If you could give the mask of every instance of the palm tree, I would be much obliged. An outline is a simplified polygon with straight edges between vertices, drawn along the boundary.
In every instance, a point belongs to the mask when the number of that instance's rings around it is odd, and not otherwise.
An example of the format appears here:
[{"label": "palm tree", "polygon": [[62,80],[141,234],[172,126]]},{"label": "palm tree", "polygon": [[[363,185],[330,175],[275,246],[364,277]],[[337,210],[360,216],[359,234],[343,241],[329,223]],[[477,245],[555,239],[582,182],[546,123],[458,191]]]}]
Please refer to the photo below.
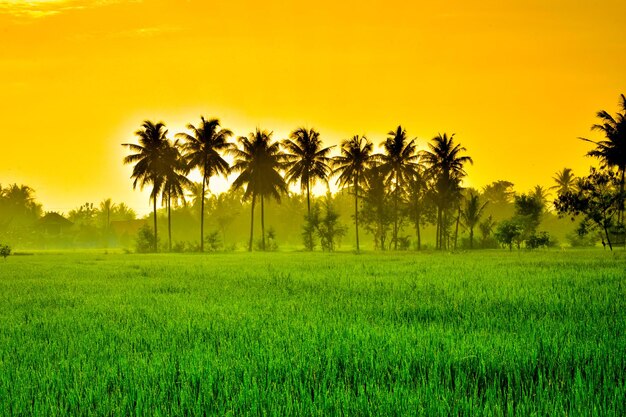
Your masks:
[{"label": "palm tree", "polygon": [[330,169],[329,164],[332,159],[327,156],[333,146],[323,148],[319,133],[314,129],[306,129],[301,127],[291,132],[290,139],[283,140],[283,146],[286,151],[285,155],[286,165],[286,179],[287,183],[294,183],[299,181],[301,186],[302,192],[306,190],[307,200],[307,216],[311,217],[310,192],[310,188],[318,180],[326,181],[330,174]]},{"label": "palm tree", "polygon": [[607,111],[603,110],[599,111],[596,116],[602,121],[592,126],[592,130],[596,130],[601,131],[604,135],[606,140],[596,141],[584,138],[579,138],[585,141],[595,144],[596,148],[588,152],[586,155],[597,158],[601,161],[603,167],[616,167],[620,176],[620,190],[618,224],[623,226],[624,214],[624,193],[626,162],[626,96],[621,93],[620,107],[623,113],[617,113],[615,117],[611,116]]},{"label": "palm tree", "polygon": [[154,231],[154,238],[153,247],[155,252],[158,252],[157,241],[157,219],[156,200],[163,186],[163,181],[162,152],[167,143],[167,130],[162,122],[156,123],[146,120],[139,129],[134,134],[139,137],[139,144],[131,144],[127,143],[122,145],[129,148],[133,153],[127,156],[123,160],[125,164],[134,164],[133,171],[130,178],[134,179],[132,188],[135,189],[138,184],[141,190],[146,184],[152,184],[152,190],[150,194],[150,199],[153,203]]},{"label": "palm tree", "polygon": [[111,198],[108,198],[100,202],[99,207],[99,212],[104,224],[105,246],[108,247],[110,236],[110,229],[111,215],[112,211],[116,209],[117,205],[113,202]]},{"label": "palm tree", "polygon": [[254,211],[257,195],[261,200],[262,249],[265,250],[264,200],[267,197],[274,197],[278,202],[282,193],[288,193],[287,185],[279,171],[283,168],[285,160],[284,154],[280,150],[280,143],[271,141],[272,133],[257,128],[255,132],[251,132],[248,137],[244,136],[237,138],[241,148],[234,148],[229,151],[235,158],[232,166],[232,170],[240,173],[231,186],[236,190],[245,186],[244,198],[252,198],[250,239],[248,251],[252,251],[254,216]]},{"label": "palm tree", "polygon": [[388,183],[393,185],[394,201],[394,227],[393,231],[394,249],[397,250],[398,240],[398,207],[402,185],[415,173],[417,162],[419,157],[416,153],[416,139],[412,139],[408,142],[406,130],[399,126],[395,130],[388,132],[389,137],[381,144],[384,150],[384,154],[379,154],[375,156],[380,162],[380,167],[381,171],[385,176]]},{"label": "palm tree", "polygon": [[473,249],[474,229],[479,222],[481,218],[485,208],[488,203],[484,202],[481,206],[479,195],[474,193],[470,193],[465,205],[465,206],[461,212],[461,217],[463,224],[469,231],[470,245],[470,249]]},{"label": "palm tree", "polygon": [[[175,136],[185,141],[183,148],[186,160],[191,169],[198,168],[203,177],[200,195],[205,196],[211,176],[216,175],[227,175],[229,172],[229,163],[221,156],[234,146],[227,140],[234,134],[229,129],[220,129],[220,124],[218,119],[211,119],[207,120],[201,116],[201,121],[198,128],[191,124],[187,124],[187,129],[191,131],[192,135],[185,133],[180,133]],[[204,213],[205,201],[202,197],[200,207],[200,251],[204,252]]]},{"label": "palm tree", "polygon": [[576,182],[576,178],[573,173],[572,169],[568,168],[563,168],[561,171],[557,172],[553,178],[555,185],[549,188],[557,190],[557,195],[563,195],[574,188]]},{"label": "palm tree", "polygon": [[344,140],[341,144],[341,155],[333,158],[332,162],[333,170],[333,174],[338,174],[337,182],[342,189],[350,183],[354,189],[355,203],[355,219],[356,241],[356,251],[360,252],[359,243],[359,224],[358,213],[359,189],[366,180],[365,173],[369,168],[372,160],[372,156],[373,144],[368,141],[366,137],[356,135],[348,140]]},{"label": "palm tree", "polygon": [[539,202],[542,208],[542,211],[546,209],[548,200],[550,196],[550,194],[544,187],[540,185],[536,185],[533,189],[529,194],[532,197],[537,201]]},{"label": "palm tree", "polygon": [[163,176],[164,180],[162,194],[162,204],[165,204],[167,208],[168,226],[168,250],[172,251],[171,222],[171,214],[172,200],[175,206],[181,198],[184,202],[184,193],[185,189],[189,189],[193,184],[185,175],[189,173],[188,165],[185,160],[180,151],[180,146],[178,140],[172,144],[167,140],[163,153]]},{"label": "palm tree", "polygon": [[474,163],[470,156],[461,155],[466,149],[459,144],[455,144],[453,140],[454,134],[448,137],[445,132],[443,135],[439,134],[428,145],[429,149],[420,153],[424,163],[430,168],[431,174],[436,177],[435,194],[437,207],[438,211],[437,216],[437,235],[436,244],[437,248],[442,249],[445,245],[443,244],[444,230],[447,223],[447,210],[454,195],[460,195],[458,194],[461,179],[466,175],[464,168],[465,163]]}]

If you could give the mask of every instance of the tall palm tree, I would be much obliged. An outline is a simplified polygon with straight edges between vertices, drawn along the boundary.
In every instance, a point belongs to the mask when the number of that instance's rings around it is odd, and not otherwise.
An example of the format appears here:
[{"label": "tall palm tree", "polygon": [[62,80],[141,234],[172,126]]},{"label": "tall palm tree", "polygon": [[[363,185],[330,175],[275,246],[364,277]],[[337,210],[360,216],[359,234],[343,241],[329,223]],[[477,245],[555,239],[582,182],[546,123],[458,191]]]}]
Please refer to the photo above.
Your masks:
[{"label": "tall palm tree", "polygon": [[168,250],[172,251],[171,220],[171,211],[172,203],[176,206],[181,198],[184,202],[184,195],[185,189],[189,189],[194,184],[186,176],[189,171],[188,166],[180,150],[181,147],[178,141],[172,143],[168,140],[164,148],[163,155],[163,177],[164,179],[162,193],[162,204],[165,204],[167,208],[168,226]]},{"label": "tall palm tree", "polygon": [[398,218],[400,194],[402,187],[407,180],[414,174],[419,157],[416,153],[416,139],[408,140],[406,130],[399,126],[394,131],[387,132],[389,136],[381,145],[385,153],[376,155],[376,157],[380,162],[379,168],[386,178],[389,185],[390,183],[394,196],[394,226],[393,231],[394,249],[397,250],[398,240]]},{"label": "tall palm tree", "polygon": [[358,213],[359,189],[366,180],[365,173],[369,168],[372,160],[372,156],[373,144],[364,136],[355,135],[350,140],[344,140],[341,144],[341,155],[333,158],[332,162],[333,170],[333,174],[338,174],[337,182],[342,189],[350,184],[353,187],[355,199],[355,216],[356,248],[357,252],[360,252],[359,241],[359,222]]},{"label": "tall palm tree", "polygon": [[294,183],[299,181],[301,186],[301,191],[306,191],[307,199],[307,216],[311,217],[310,189],[318,179],[323,181],[327,180],[330,174],[330,169],[329,164],[331,160],[328,156],[329,152],[335,146],[323,147],[320,138],[320,134],[314,129],[308,129],[301,127],[291,132],[290,138],[283,141],[283,146],[285,150],[286,170],[286,179],[287,183]]},{"label": "tall palm tree", "polygon": [[575,185],[576,179],[573,173],[573,170],[569,168],[563,168],[562,170],[557,172],[553,178],[555,185],[549,188],[557,190],[557,194],[562,195],[573,189]]},{"label": "tall palm tree", "polygon": [[[229,164],[222,156],[230,150],[233,146],[228,140],[234,134],[230,130],[220,128],[219,120],[214,118],[208,120],[201,116],[200,126],[196,127],[192,124],[187,124],[187,129],[191,131],[192,135],[185,133],[178,133],[176,137],[184,140],[183,148],[188,165],[191,169],[198,168],[203,177],[201,191],[200,195],[205,196],[209,185],[210,178],[214,175],[227,175],[229,172]],[[204,252],[204,216],[205,198],[200,199],[200,251]]]},{"label": "tall palm tree", "polygon": [[595,144],[596,148],[588,152],[586,155],[597,158],[601,161],[603,167],[616,168],[621,176],[620,181],[619,211],[618,220],[618,225],[623,225],[624,215],[624,194],[626,163],[626,95],[620,94],[620,107],[623,113],[617,113],[615,117],[611,116],[607,111],[603,110],[599,111],[596,116],[602,121],[592,126],[592,130],[597,130],[602,132],[606,140],[596,141],[584,138],[579,138],[585,141]]},{"label": "tall palm tree", "polygon": [[470,193],[465,205],[461,212],[461,219],[464,225],[469,231],[470,245],[470,249],[473,249],[474,229],[478,223],[479,223],[485,208],[488,203],[489,202],[485,202],[481,205],[479,195],[474,193]]},{"label": "tall palm tree", "polygon": [[443,241],[445,225],[447,224],[447,210],[454,196],[458,195],[460,181],[466,174],[463,166],[467,163],[474,163],[470,156],[460,155],[467,149],[458,144],[454,144],[454,134],[449,136],[445,133],[442,135],[440,134],[433,138],[431,143],[427,144],[429,149],[421,152],[422,161],[427,165],[436,179],[435,191],[437,208],[437,235],[436,244],[437,248],[441,249],[445,246]]},{"label": "tall palm tree", "polygon": [[162,154],[167,142],[167,130],[162,122],[155,123],[145,120],[140,129],[135,132],[135,135],[139,137],[139,144],[133,144],[127,143],[122,145],[132,150],[133,153],[127,156],[123,160],[125,164],[134,164],[133,171],[130,178],[134,179],[132,188],[135,189],[138,184],[141,190],[146,184],[152,184],[152,190],[150,194],[150,199],[153,203],[154,231],[154,237],[153,248],[156,253],[158,250],[157,243],[158,239],[157,232],[157,217],[156,200],[163,186],[163,173]]},{"label": "tall palm tree", "polygon": [[234,148],[229,151],[235,158],[232,166],[232,170],[240,173],[231,186],[236,189],[245,187],[244,198],[252,198],[250,239],[248,251],[252,251],[254,223],[254,210],[257,197],[261,199],[261,207],[262,249],[265,250],[264,199],[272,197],[279,201],[282,193],[288,193],[287,185],[280,173],[286,160],[278,142],[271,142],[272,133],[257,128],[255,132],[251,132],[247,137],[238,137],[240,148]]}]

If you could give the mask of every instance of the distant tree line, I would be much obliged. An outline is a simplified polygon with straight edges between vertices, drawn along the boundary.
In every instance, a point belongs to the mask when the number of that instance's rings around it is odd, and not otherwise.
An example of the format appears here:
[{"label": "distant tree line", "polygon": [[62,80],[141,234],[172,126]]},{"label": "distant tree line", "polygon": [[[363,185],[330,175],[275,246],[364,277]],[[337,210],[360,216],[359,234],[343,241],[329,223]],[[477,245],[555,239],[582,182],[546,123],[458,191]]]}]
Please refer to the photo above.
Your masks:
[{"label": "distant tree line", "polygon": [[[407,247],[407,237],[400,234],[407,222],[413,224],[417,241],[416,249],[421,249],[422,227],[430,224],[435,226],[435,248],[443,250],[457,247],[460,226],[469,231],[469,248],[474,248],[474,231],[478,226],[486,242],[495,228],[495,237],[502,245],[535,247],[549,245],[549,234],[537,230],[548,199],[548,192],[538,185],[531,193],[514,196],[515,214],[496,226],[492,217],[481,221],[487,204],[476,191],[462,188],[466,165],[473,162],[466,149],[454,140],[454,135],[439,134],[430,141],[426,150],[417,151],[417,138],[410,138],[402,126],[393,129],[380,145],[382,152],[374,153],[373,143],[361,135],[342,141],[337,156],[329,156],[333,146],[325,147],[316,129],[297,128],[283,141],[273,141],[271,132],[259,129],[232,142],[233,131],[220,127],[219,120],[201,118],[198,126],[186,125],[189,132],[176,134],[177,141],[169,140],[164,123],[145,121],[136,134],[140,142],[123,144],[132,152],[123,161],[133,165],[133,187],[151,186],[150,198],[153,204],[153,250],[158,252],[157,198],[167,205],[168,217],[168,250],[172,249],[171,226],[171,206],[185,199],[183,190],[193,186],[187,177],[191,170],[198,169],[203,179],[196,191],[200,193],[200,235],[198,249],[204,251],[204,202],[210,179],[218,175],[238,174],[232,185],[232,190],[243,190],[242,200],[251,202],[250,228],[248,250],[253,250],[255,208],[260,204],[261,218],[261,250],[266,250],[265,207],[267,200],[279,201],[288,194],[288,184],[298,184],[306,196],[306,212],[302,235],[305,248],[311,251],[315,246],[315,237],[321,239],[323,247],[332,248],[327,241],[346,232],[340,225],[322,230],[319,209],[311,205],[311,188],[318,181],[329,182],[334,176],[339,187],[354,196],[355,249],[360,251],[359,232],[360,225],[374,237],[374,246],[379,249],[402,249]],[[565,168],[554,177],[557,196],[553,205],[558,213],[584,217],[579,230],[581,235],[595,228],[603,230],[608,245],[612,248],[611,240],[623,242],[625,146],[624,112],[614,117],[604,110],[597,114],[603,122],[592,127],[604,133],[606,140],[595,142],[596,148],[587,154],[601,160],[601,170],[593,170],[590,176],[576,179],[570,169]],[[512,196],[505,182],[495,182],[483,195],[500,189],[502,203]],[[326,202],[326,221],[338,222],[329,198]],[[622,94],[621,108],[626,113],[626,100]],[[232,164],[226,159],[232,156]]]},{"label": "distant tree line", "polygon": [[[619,113],[614,116],[605,111],[597,112],[600,122],[592,127],[603,133],[605,139],[593,143],[594,147],[587,155],[601,162],[587,176],[576,177],[571,169],[565,168],[555,174],[550,189],[538,186],[526,193],[516,194],[510,181],[498,180],[478,190],[462,186],[466,166],[473,161],[453,135],[441,134],[434,137],[423,151],[417,151],[417,143],[401,125],[390,131],[377,152],[371,140],[357,135],[345,140],[337,147],[324,145],[317,129],[297,128],[283,141],[273,141],[271,132],[260,129],[233,140],[233,132],[220,126],[219,120],[201,118],[197,125],[187,124],[187,132],[179,133],[171,140],[163,123],[144,122],[137,132],[138,143],[124,144],[131,152],[123,161],[133,165],[133,187],[150,187],[151,227],[126,205],[106,199],[97,205],[86,203],[66,213],[44,212],[41,204],[36,201],[33,189],[25,185],[0,186],[0,244],[16,247],[134,247],[140,251],[208,251],[232,249],[246,235],[246,250],[275,250],[281,241],[313,251],[316,247],[332,252],[346,238],[352,240],[357,251],[361,249],[364,233],[376,250],[483,248],[534,248],[557,244],[553,232],[559,232],[572,246],[591,245],[601,241],[608,249],[624,244],[624,214],[625,128],[626,100],[622,94]],[[210,192],[210,179],[236,173],[231,189],[218,195]],[[328,183],[335,181],[340,191],[322,196],[313,196],[311,191],[317,182]],[[189,174],[196,168],[203,178],[197,183],[190,181]],[[260,218],[260,235],[255,239],[255,212]],[[156,231],[167,226],[167,238],[162,240]],[[301,193],[289,192],[290,184],[298,185]],[[346,227],[343,218],[352,218],[353,228]],[[200,235],[190,242],[188,237],[193,229]],[[568,226],[569,219],[577,221]]]}]

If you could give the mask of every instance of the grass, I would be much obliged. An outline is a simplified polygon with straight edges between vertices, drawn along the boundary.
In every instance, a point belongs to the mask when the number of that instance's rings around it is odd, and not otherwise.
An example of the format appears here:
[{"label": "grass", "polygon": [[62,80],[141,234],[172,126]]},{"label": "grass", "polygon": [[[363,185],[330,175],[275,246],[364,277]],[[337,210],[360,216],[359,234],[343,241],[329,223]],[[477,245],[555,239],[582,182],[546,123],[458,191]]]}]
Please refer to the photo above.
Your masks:
[{"label": "grass", "polygon": [[626,256],[597,251],[507,252],[501,251],[454,254],[429,253],[371,254],[272,253],[195,255],[49,254],[8,258],[0,267],[0,415],[235,415],[386,415],[554,416],[559,415],[626,416]]}]

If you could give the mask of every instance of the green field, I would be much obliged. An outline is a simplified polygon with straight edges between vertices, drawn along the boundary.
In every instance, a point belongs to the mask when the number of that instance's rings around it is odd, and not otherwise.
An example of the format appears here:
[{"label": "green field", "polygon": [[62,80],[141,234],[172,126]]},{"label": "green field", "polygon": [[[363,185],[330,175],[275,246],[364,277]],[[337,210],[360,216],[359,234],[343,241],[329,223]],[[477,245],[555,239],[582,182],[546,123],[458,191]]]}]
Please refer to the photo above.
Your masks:
[{"label": "green field", "polygon": [[235,415],[383,415],[626,416],[626,254],[598,250],[574,251],[368,254],[276,253],[190,255],[136,255],[89,253],[44,254],[12,257],[0,262],[0,415]]}]

